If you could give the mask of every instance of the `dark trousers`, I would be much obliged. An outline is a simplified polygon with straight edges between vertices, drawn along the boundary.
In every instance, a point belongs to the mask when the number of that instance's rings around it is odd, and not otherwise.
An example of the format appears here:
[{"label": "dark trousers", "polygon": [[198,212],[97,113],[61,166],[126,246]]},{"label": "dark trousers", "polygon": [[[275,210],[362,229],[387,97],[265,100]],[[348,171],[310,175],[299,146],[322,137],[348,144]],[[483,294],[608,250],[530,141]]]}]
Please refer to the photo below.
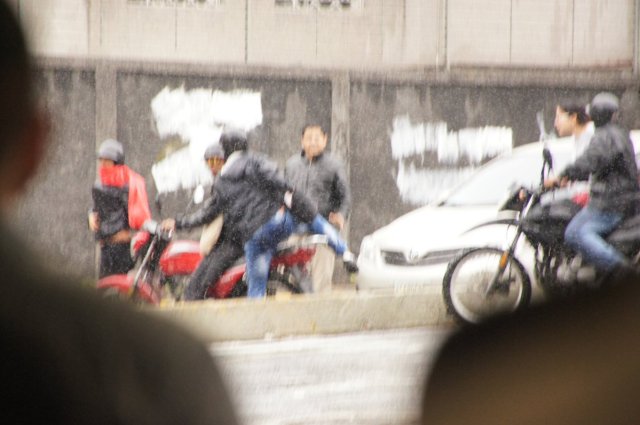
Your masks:
[{"label": "dark trousers", "polygon": [[115,274],[126,274],[134,267],[134,263],[131,257],[130,250],[130,244],[125,242],[126,243],[106,244],[102,245],[101,250],[100,263],[99,278]]},{"label": "dark trousers", "polygon": [[223,240],[218,242],[207,256],[203,258],[198,267],[193,274],[185,291],[184,296],[184,300],[200,300],[204,298],[209,286],[215,283],[225,271],[235,263],[238,259],[244,255],[244,251],[243,247],[233,242],[227,242]]}]

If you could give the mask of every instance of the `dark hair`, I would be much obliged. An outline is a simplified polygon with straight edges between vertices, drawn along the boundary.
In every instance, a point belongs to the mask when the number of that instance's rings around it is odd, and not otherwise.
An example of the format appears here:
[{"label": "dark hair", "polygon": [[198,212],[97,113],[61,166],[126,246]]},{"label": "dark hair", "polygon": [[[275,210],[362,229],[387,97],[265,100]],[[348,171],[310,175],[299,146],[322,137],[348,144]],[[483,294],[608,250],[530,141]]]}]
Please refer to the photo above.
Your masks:
[{"label": "dark hair", "polygon": [[309,128],[313,128],[316,127],[320,128],[321,132],[325,135],[327,134],[323,126],[319,124],[311,124],[309,123],[304,126],[301,133],[302,137]]},{"label": "dark hair", "polygon": [[0,4],[0,92],[3,96],[0,100],[0,156],[7,152],[14,137],[26,126],[33,109],[32,82],[32,71],[25,38],[19,24],[18,20],[6,1],[2,0]]},{"label": "dark hair", "polygon": [[570,115],[574,114],[576,115],[578,124],[583,125],[589,122],[591,119],[586,110],[586,104],[582,104],[572,100],[565,100],[560,102],[557,106],[562,110]]},{"label": "dark hair", "polygon": [[224,156],[225,162],[231,154],[236,151],[244,151],[248,150],[248,145],[247,136],[244,131],[232,129],[232,130],[224,130],[221,136],[219,142],[224,152]]}]

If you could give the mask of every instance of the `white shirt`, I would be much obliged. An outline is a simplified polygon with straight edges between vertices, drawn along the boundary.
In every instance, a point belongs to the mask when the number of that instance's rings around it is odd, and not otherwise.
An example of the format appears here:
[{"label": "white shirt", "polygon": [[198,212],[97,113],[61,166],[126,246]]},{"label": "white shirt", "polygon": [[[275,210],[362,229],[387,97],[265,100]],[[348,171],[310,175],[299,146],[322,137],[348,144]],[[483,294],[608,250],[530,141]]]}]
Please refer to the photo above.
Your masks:
[{"label": "white shirt", "polygon": [[587,126],[583,132],[578,137],[574,136],[575,151],[574,154],[575,154],[574,159],[580,156],[584,152],[592,138],[595,131],[595,126],[592,122],[588,122]]}]

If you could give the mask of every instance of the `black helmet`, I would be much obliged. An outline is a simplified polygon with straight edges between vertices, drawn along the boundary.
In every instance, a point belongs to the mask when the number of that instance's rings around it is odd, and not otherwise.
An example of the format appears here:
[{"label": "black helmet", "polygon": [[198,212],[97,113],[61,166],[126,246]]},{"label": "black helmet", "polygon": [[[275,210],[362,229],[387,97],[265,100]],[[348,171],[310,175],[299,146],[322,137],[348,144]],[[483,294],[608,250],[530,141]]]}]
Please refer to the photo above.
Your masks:
[{"label": "black helmet", "polygon": [[245,132],[240,130],[225,130],[220,137],[220,144],[224,150],[225,160],[235,151],[246,151],[248,148],[248,144],[247,137]]},{"label": "black helmet", "polygon": [[601,92],[594,97],[588,108],[588,113],[597,128],[610,122],[613,116],[619,109],[619,100],[614,94],[607,92]]},{"label": "black helmet", "polygon": [[99,159],[105,159],[113,161],[116,164],[120,165],[124,164],[124,150],[122,144],[116,140],[112,139],[105,139],[101,144],[98,150],[97,155]]},{"label": "black helmet", "polygon": [[204,153],[204,159],[207,160],[211,158],[224,158],[224,151],[221,146],[217,143],[215,143],[207,147]]}]

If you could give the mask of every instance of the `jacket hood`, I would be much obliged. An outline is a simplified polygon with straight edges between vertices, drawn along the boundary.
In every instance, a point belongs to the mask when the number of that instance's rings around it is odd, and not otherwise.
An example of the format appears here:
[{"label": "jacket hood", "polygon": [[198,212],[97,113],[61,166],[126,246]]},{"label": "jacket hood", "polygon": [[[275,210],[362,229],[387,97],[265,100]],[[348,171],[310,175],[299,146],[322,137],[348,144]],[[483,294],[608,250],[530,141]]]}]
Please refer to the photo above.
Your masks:
[{"label": "jacket hood", "polygon": [[236,151],[231,154],[226,161],[219,175],[227,179],[231,179],[235,180],[240,178],[245,174],[246,165],[249,160],[250,155],[245,151]]}]

